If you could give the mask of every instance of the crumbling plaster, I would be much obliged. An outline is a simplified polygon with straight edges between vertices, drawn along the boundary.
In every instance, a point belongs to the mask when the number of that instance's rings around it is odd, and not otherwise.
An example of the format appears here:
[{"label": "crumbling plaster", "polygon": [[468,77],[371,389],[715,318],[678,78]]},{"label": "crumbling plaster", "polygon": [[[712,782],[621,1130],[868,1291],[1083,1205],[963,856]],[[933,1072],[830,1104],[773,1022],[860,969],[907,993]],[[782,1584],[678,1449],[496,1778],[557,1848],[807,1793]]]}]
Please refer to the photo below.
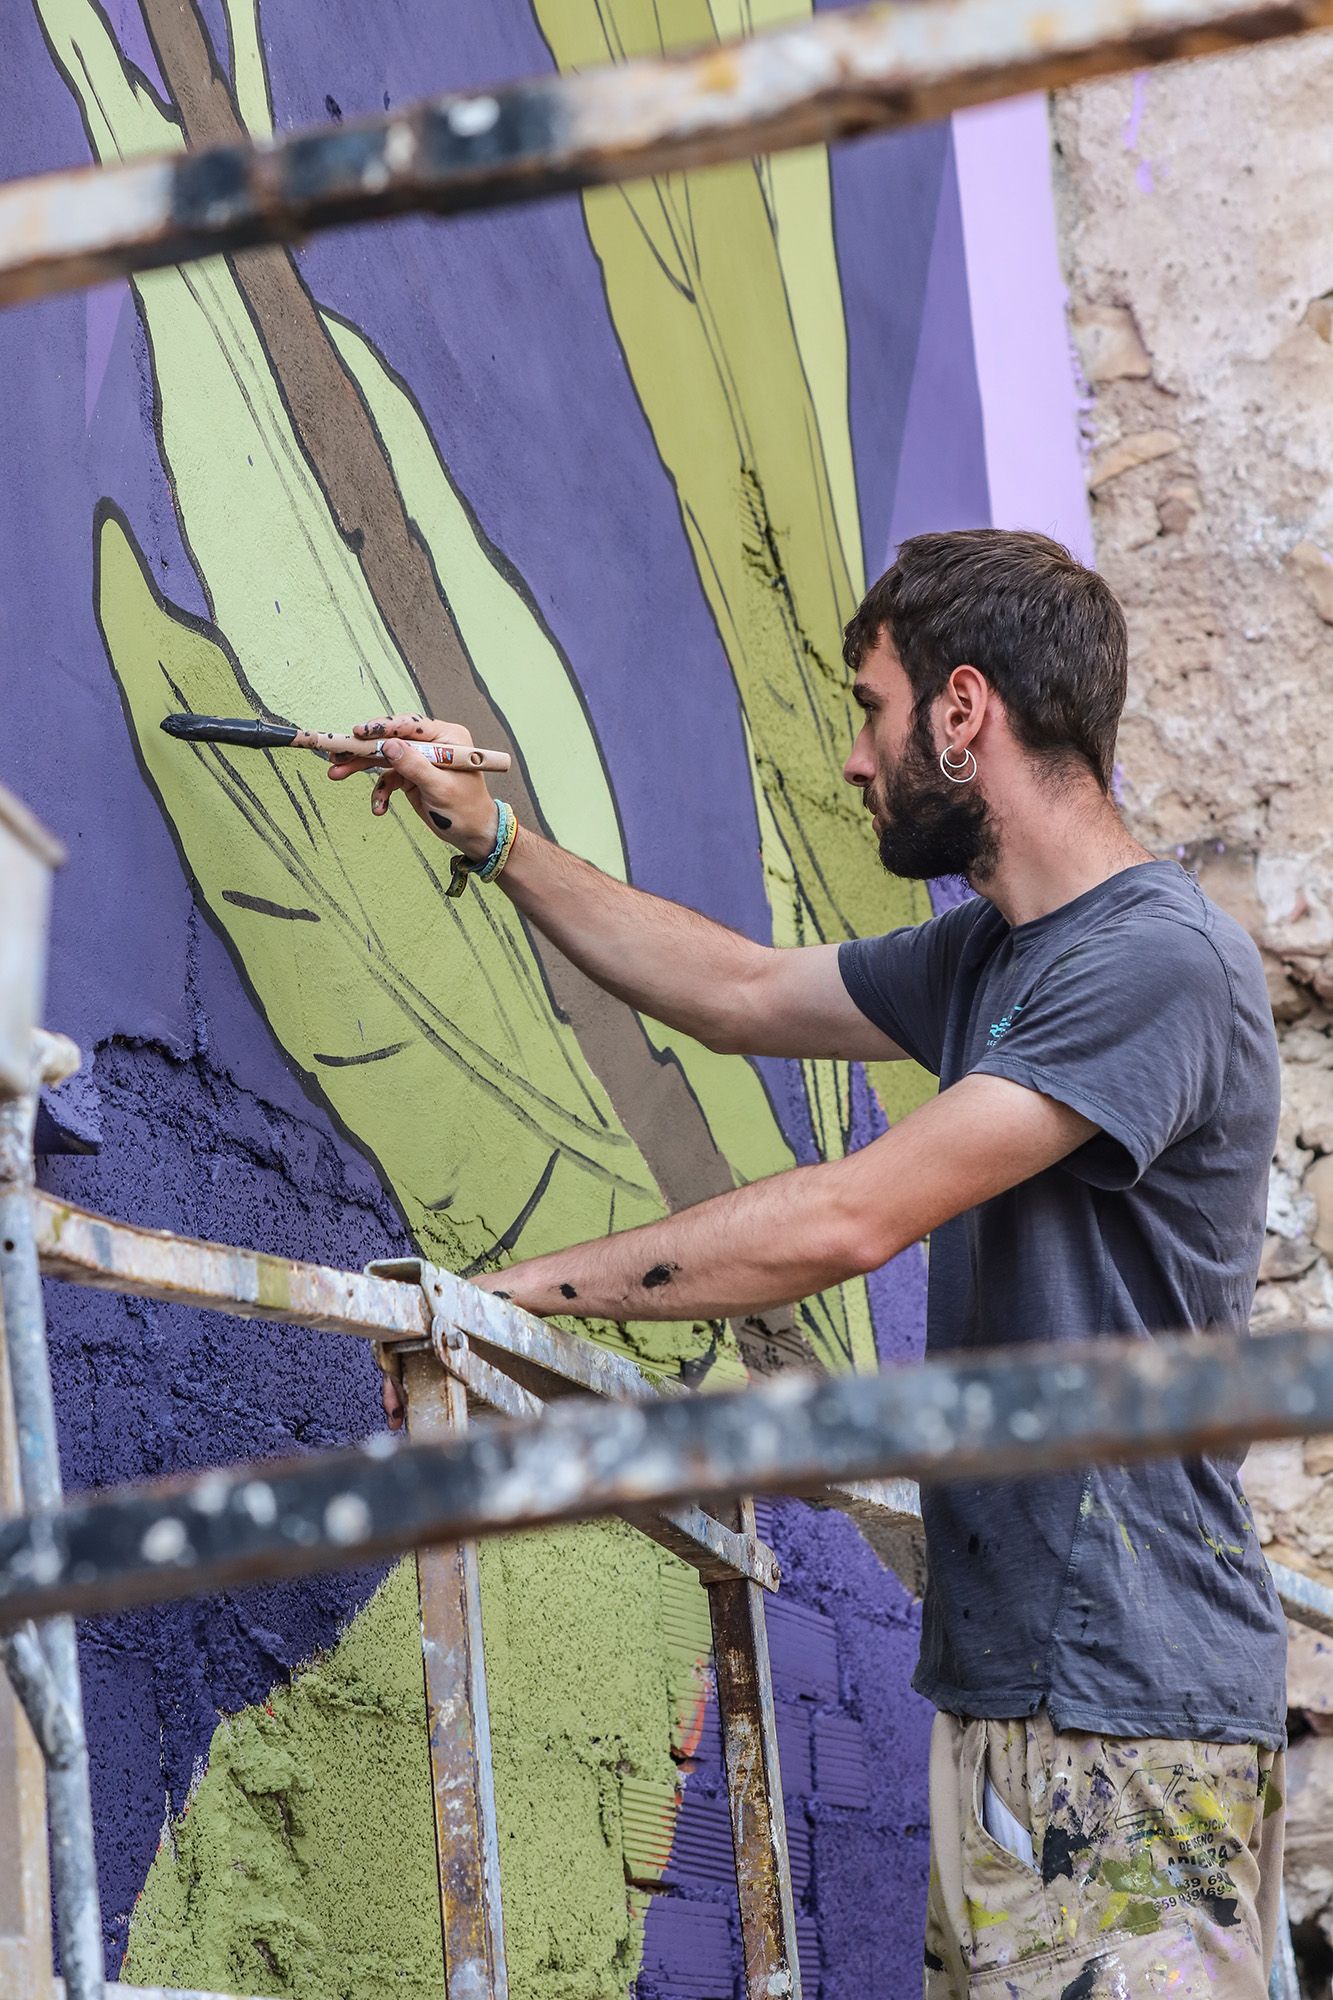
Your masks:
[{"label": "crumbling plaster", "polygon": [[[1315,36],[1255,52],[1183,65],[1069,92],[1054,101],[1055,166],[1072,330],[1086,384],[1085,429],[1097,561],[1125,605],[1131,633],[1131,690],[1120,749],[1125,810],[1134,832],[1157,852],[1177,853],[1254,934],[1267,964],[1283,1059],[1283,1112],[1255,1324],[1263,1332],[1296,1315],[1333,1324],[1333,823],[1326,718],[1333,654],[1333,297],[1333,37]],[[1308,1734],[1293,1746],[1290,1883],[1294,1919],[1333,1938],[1333,1733],[1333,1653],[1303,1634],[1292,1644],[1291,1699]],[[1245,1472],[1260,1534],[1275,1555],[1333,1572],[1333,1448],[1324,1440],[1255,1450]]]}]

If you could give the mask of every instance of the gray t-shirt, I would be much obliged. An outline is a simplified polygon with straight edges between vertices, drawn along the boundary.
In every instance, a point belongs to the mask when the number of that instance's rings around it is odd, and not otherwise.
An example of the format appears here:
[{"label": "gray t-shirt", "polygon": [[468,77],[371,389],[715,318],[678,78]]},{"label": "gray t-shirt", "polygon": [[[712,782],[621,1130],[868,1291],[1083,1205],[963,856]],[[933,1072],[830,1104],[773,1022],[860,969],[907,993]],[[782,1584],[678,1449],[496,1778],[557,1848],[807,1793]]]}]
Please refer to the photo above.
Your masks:
[{"label": "gray t-shirt", "polygon": [[[1278,1053],[1264,976],[1254,943],[1173,861],[1136,865],[1035,921],[1012,927],[986,899],[974,899],[924,924],[842,946],[841,975],[861,1011],[947,1087],[970,1073],[1005,1077],[1077,1109],[1102,1129],[1064,1161],[942,1226],[931,1237],[927,1347],[931,1352],[1245,1324],[1252,1308],[1279,1105]],[[1046,1704],[1056,1727],[1105,1734],[1281,1744],[1285,1725],[1285,1625],[1238,1478],[1241,1453],[1072,1472],[1021,1481],[948,1484],[923,1494],[929,1571],[917,1689],[944,1710],[979,1717],[1023,1717]]]}]

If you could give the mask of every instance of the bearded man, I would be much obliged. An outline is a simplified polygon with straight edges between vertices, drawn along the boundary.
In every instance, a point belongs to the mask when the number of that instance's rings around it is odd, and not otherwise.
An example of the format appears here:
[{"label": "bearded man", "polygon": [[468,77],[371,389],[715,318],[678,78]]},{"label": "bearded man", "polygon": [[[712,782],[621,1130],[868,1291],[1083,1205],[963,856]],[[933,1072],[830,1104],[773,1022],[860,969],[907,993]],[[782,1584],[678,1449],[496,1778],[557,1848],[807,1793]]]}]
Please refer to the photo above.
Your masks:
[{"label": "bearded man", "polygon": [[[425,821],[608,993],[722,1053],[873,1061],[911,1058],[939,1076],[939,1095],[857,1153],[740,1188],[656,1223],[521,1263],[483,1281],[535,1313],[682,1320],[762,1314],[874,1269],[929,1235],[929,1352],[1245,1325],[1254,1294],[1278,1112],[1277,1048],[1261,964],[1251,940],[1173,860],[1157,860],[1128,834],[1112,799],[1113,752],[1126,688],[1126,623],[1107,584],[1045,536],[976,529],[912,538],[854,615],[843,649],[864,723],[842,773],[870,811],[886,869],[915,879],[964,874],[977,894],[925,924],[839,945],[776,950],[599,873],[498,810],[480,776],[439,769],[422,749],[419,717],[365,724],[391,764],[372,797],[378,815],[400,788]],[[923,1496],[929,1572],[916,1688],[936,1705],[930,1772],[932,1858],[924,1961],[927,1999],[1127,2000],[1129,1996],[1263,2000],[1274,1943],[1281,1853],[1286,1631],[1238,1478],[1239,1456],[1212,1455],[1004,1482],[946,1484]],[[465,731],[432,722],[428,738],[467,741]]]}]

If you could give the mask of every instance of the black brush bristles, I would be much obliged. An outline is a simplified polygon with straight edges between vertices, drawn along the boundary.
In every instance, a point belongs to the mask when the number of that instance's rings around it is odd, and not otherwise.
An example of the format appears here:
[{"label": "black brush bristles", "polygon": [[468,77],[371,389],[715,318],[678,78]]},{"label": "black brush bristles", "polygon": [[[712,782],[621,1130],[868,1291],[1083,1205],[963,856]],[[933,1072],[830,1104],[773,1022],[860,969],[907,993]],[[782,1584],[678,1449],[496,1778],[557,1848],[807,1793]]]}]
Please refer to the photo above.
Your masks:
[{"label": "black brush bristles", "polygon": [[252,748],[272,748],[290,746],[297,733],[296,726],[247,718],[220,718],[184,713],[165,716],[160,725],[162,730],[175,738],[196,742],[212,742]]}]

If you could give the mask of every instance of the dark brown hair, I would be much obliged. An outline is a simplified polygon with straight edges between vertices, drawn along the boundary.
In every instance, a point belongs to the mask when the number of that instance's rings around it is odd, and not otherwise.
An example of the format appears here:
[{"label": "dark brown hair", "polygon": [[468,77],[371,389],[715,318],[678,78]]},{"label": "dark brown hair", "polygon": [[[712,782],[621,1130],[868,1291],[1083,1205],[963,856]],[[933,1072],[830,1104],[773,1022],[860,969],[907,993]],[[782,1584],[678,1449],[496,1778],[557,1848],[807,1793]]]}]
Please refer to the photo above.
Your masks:
[{"label": "dark brown hair", "polygon": [[975,665],[999,694],[1016,737],[1032,754],[1062,764],[1078,758],[1090,768],[1105,791],[1110,792],[1117,730],[1126,694],[1127,634],[1123,612],[1105,581],[1055,541],[1036,532],[974,529],[917,535],[902,544],[892,567],[872,586],[844,632],[844,659],[853,672],[886,629],[912,687],[917,719],[922,719],[958,664]]}]

